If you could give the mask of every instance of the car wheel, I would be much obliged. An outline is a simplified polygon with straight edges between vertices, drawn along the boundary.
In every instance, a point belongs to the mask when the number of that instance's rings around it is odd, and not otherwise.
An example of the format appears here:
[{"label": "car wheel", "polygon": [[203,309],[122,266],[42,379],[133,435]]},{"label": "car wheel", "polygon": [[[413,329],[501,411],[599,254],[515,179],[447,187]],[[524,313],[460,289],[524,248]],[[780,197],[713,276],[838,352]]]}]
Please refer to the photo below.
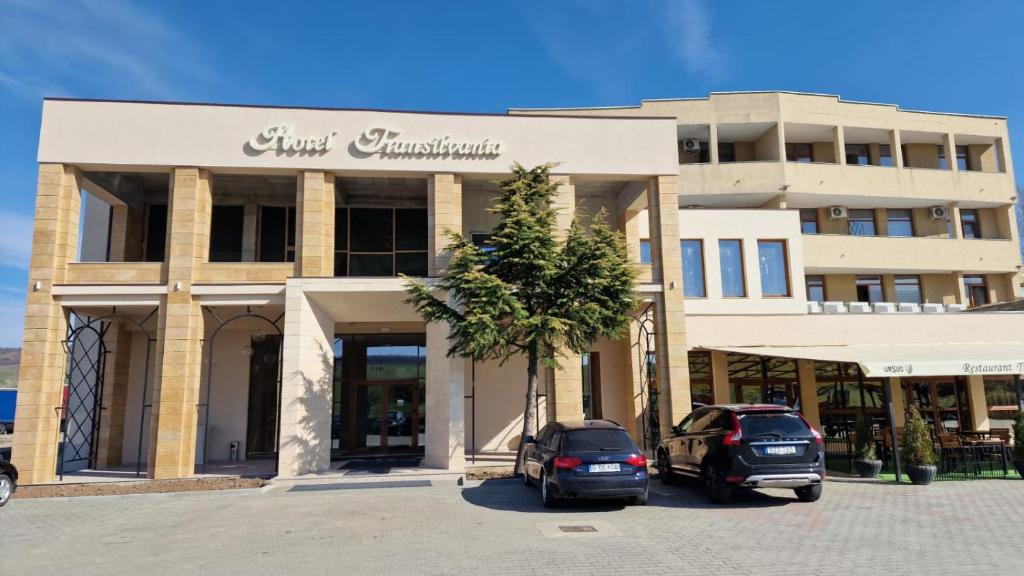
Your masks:
[{"label": "car wheel", "polygon": [[645,488],[644,492],[640,495],[630,497],[629,502],[630,505],[639,506],[645,505],[648,503],[649,489]]},{"label": "car wheel", "polygon": [[802,502],[814,502],[821,498],[823,488],[823,484],[816,484],[793,489],[798,499]]},{"label": "car wheel", "polygon": [[0,507],[4,506],[8,501],[14,490],[14,483],[8,475],[0,474]]},{"label": "car wheel", "polygon": [[551,494],[549,487],[549,482],[545,471],[542,471],[540,480],[542,501],[545,508],[554,508],[558,503],[558,499]]},{"label": "car wheel", "polygon": [[660,481],[664,484],[673,484],[676,482],[676,478],[669,465],[667,456],[664,451],[659,451],[657,457],[657,468]]},{"label": "car wheel", "polygon": [[732,501],[734,486],[727,484],[721,474],[722,473],[712,466],[704,470],[703,476],[705,491],[708,498],[712,503],[719,504],[726,504]]}]

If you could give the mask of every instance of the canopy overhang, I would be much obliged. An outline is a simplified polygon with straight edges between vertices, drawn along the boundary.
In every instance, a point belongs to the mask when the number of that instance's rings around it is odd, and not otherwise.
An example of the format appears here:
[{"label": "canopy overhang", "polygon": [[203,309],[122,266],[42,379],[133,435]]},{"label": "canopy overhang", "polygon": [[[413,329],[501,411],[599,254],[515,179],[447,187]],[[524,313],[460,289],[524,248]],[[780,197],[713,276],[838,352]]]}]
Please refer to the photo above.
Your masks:
[{"label": "canopy overhang", "polygon": [[732,347],[704,346],[705,349],[737,353],[831,362],[857,363],[867,377],[911,377],[977,375],[1024,375],[1024,342],[989,342],[984,343],[944,343],[889,345],[885,344],[822,346],[762,346]]}]

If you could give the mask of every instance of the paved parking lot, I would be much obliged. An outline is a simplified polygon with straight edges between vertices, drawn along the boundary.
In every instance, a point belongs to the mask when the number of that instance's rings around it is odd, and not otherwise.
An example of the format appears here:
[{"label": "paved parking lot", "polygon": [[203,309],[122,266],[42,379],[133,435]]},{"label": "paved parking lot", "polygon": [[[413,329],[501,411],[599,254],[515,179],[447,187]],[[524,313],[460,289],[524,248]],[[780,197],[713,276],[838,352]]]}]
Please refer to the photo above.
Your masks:
[{"label": "paved parking lot", "polygon": [[[823,500],[813,504],[799,503],[786,491],[756,493],[724,508],[708,506],[696,486],[664,487],[656,483],[648,507],[625,507],[617,504],[575,505],[552,511],[541,508],[537,492],[511,480],[493,480],[462,487],[415,481],[385,487],[379,484],[332,485],[312,489],[173,494],[13,501],[0,512],[0,557],[6,574],[283,574],[287,573],[398,574],[666,573],[833,574],[1019,574],[1024,561],[1018,528],[1024,520],[1024,482],[1000,480],[940,483],[926,488],[843,481],[829,481]],[[562,527],[582,527],[588,532],[565,532]]]}]

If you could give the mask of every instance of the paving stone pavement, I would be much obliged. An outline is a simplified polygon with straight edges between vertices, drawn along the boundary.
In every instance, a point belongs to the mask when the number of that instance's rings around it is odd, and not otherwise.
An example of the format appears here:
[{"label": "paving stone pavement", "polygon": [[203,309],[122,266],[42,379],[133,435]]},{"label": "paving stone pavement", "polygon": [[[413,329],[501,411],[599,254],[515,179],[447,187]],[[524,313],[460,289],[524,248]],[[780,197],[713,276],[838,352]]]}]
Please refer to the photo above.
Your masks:
[{"label": "paving stone pavement", "polygon": [[[656,570],[682,574],[929,574],[1022,574],[1024,557],[1018,530],[1024,520],[1024,482],[1004,480],[945,482],[926,487],[886,485],[852,481],[829,481],[822,500],[814,504],[799,503],[788,490],[753,493],[728,506],[709,506],[696,486],[662,486],[655,481],[649,506],[631,507],[615,503],[575,504],[552,511],[541,508],[538,492],[512,480],[493,480],[466,485],[362,484],[307,490],[244,491],[11,501],[0,513],[0,574],[488,574],[568,574],[643,573]],[[561,526],[591,526],[596,531],[564,532]]]}]

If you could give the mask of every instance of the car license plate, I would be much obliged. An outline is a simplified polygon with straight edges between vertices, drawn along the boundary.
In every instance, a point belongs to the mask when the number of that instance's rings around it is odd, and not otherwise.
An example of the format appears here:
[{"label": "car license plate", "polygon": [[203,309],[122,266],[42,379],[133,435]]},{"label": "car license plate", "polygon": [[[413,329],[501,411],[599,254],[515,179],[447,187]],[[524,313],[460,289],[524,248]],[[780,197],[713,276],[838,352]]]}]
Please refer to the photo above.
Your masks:
[{"label": "car license plate", "polygon": [[782,446],[765,446],[764,451],[765,455],[796,455],[796,446],[792,445],[784,445]]},{"label": "car license plate", "polygon": [[610,464],[591,464],[588,469],[590,473],[601,472],[616,472],[620,471],[620,464],[616,463]]}]

